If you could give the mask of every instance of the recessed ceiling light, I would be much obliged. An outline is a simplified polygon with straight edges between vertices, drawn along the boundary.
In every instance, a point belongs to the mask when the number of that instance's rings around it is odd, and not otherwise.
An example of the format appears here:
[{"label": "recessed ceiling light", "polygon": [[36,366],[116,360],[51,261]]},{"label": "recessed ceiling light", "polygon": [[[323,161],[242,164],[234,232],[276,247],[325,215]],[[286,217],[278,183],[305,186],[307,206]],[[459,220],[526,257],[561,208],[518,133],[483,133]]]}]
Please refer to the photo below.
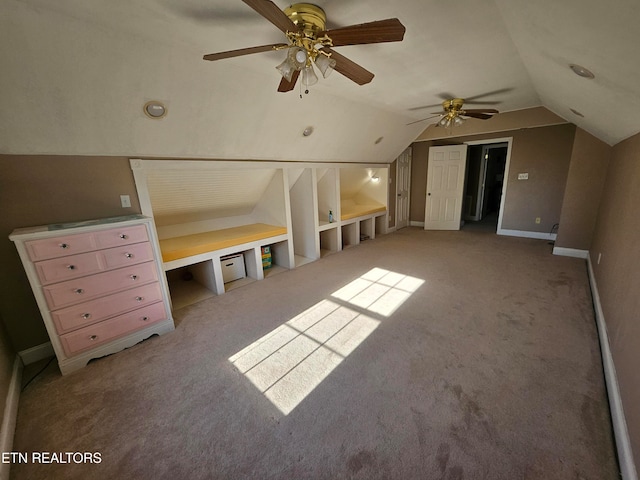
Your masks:
[{"label": "recessed ceiling light", "polygon": [[303,132],[303,136],[307,137],[311,135],[313,133],[314,129],[312,126],[309,126],[305,128]]},{"label": "recessed ceiling light", "polygon": [[584,115],[580,112],[572,108],[570,108],[570,111],[576,115],[580,117],[584,117]]},{"label": "recessed ceiling light", "polygon": [[595,76],[591,71],[584,67],[576,64],[570,64],[570,66],[571,70],[579,76],[586,78],[591,79],[595,78]]},{"label": "recessed ceiling light", "polygon": [[167,113],[167,109],[162,103],[158,101],[153,100],[146,103],[143,108],[144,113],[150,118],[156,119],[163,118]]}]

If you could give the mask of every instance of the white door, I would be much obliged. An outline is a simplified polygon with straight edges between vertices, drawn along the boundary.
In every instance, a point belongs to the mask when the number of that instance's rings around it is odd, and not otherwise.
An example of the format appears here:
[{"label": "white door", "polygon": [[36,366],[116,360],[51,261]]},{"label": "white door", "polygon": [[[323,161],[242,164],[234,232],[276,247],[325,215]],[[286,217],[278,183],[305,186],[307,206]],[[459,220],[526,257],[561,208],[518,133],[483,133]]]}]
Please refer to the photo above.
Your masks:
[{"label": "white door", "polygon": [[411,147],[409,147],[397,158],[396,183],[396,192],[397,196],[396,209],[396,229],[407,227],[409,223],[409,201],[411,156],[412,152]]},{"label": "white door", "polygon": [[432,147],[429,150],[427,180],[427,190],[425,214],[425,230],[459,230],[460,226],[465,176],[467,145],[452,145],[454,146]]}]

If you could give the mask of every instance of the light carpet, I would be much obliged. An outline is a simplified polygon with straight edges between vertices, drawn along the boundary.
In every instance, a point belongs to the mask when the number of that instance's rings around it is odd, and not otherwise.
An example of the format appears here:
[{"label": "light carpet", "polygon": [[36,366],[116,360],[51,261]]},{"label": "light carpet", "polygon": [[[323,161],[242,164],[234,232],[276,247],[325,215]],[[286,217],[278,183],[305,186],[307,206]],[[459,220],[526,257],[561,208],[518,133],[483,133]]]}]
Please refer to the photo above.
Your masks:
[{"label": "light carpet", "polygon": [[300,267],[176,311],[176,331],[97,361],[63,378],[54,363],[21,394],[14,452],[100,452],[101,464],[14,463],[11,479],[423,479],[446,480],[479,479],[566,479],[601,480],[618,478],[618,473],[598,342],[585,262],[578,259],[553,256],[547,241],[505,237],[480,231],[429,232],[409,227]]}]

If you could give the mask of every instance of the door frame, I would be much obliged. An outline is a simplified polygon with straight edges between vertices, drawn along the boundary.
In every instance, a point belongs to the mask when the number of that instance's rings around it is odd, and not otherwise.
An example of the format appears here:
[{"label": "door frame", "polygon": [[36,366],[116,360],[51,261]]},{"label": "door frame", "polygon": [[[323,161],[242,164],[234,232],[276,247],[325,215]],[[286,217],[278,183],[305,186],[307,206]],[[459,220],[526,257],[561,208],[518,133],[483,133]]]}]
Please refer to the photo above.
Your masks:
[{"label": "door frame", "polygon": [[[505,167],[499,213],[498,217],[497,232],[499,234],[504,234],[502,226],[503,218],[508,182],[512,148],[513,137],[503,137],[499,138],[494,138],[488,139],[467,141],[462,143],[469,145],[483,145],[501,143],[507,143],[507,150]],[[483,164],[485,172],[486,174],[486,165]],[[483,163],[485,160],[483,157]]]}]

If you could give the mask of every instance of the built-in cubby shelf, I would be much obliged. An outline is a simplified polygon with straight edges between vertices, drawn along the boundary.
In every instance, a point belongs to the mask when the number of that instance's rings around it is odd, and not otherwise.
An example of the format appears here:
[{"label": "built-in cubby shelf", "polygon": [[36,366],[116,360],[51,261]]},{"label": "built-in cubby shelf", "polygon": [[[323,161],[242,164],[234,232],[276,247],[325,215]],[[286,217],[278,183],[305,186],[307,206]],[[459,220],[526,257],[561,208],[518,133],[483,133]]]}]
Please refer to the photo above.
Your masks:
[{"label": "built-in cubby shelf", "polygon": [[[158,236],[174,309],[205,299],[315,261],[325,256],[359,244],[362,236],[373,239],[377,234],[386,233],[387,215],[388,166],[266,162],[161,160],[134,160],[131,164],[143,214],[153,217]],[[231,254],[242,254],[247,276],[224,283],[220,258]],[[270,246],[272,261],[271,268],[262,269],[261,247]]]}]

